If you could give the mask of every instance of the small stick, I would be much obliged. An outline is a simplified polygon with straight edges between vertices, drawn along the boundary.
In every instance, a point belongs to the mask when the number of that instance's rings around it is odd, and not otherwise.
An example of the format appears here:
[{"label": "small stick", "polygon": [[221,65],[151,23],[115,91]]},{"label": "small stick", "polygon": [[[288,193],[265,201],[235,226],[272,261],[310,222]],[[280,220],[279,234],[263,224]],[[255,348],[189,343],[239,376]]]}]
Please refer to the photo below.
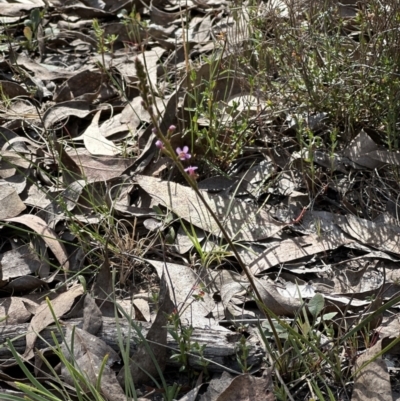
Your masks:
[{"label": "small stick", "polygon": [[303,207],[303,208],[299,216],[294,220],[287,224],[288,225],[295,225],[300,223],[304,216],[306,211],[307,211],[308,207]]}]

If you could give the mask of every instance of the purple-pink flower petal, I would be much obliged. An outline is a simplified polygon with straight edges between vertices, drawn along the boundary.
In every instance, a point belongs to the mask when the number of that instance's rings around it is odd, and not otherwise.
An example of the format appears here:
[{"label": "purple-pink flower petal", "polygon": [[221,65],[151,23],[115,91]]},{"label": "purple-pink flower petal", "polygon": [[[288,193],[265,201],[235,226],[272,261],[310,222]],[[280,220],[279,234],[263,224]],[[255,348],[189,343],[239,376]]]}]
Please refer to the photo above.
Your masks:
[{"label": "purple-pink flower petal", "polygon": [[187,168],[183,170],[188,173],[191,176],[196,176],[195,170],[199,169],[198,168],[197,166],[190,166]]},{"label": "purple-pink flower petal", "polygon": [[186,160],[191,158],[191,154],[189,152],[188,154],[189,150],[188,146],[184,146],[182,150],[180,147],[175,148],[178,156],[180,160]]},{"label": "purple-pink flower petal", "polygon": [[155,144],[157,148],[162,149],[163,149],[164,145],[162,141],[161,140],[157,140]]}]

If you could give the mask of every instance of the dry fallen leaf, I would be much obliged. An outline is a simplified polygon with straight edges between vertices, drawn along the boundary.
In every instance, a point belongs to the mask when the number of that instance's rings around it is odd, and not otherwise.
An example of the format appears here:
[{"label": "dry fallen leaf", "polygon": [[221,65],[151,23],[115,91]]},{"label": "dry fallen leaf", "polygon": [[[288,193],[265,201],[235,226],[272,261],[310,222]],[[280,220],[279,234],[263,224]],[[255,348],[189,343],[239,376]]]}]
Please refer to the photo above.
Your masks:
[{"label": "dry fallen leaf", "polygon": [[167,263],[145,259],[156,269],[159,276],[161,278],[165,267],[167,270],[168,284],[171,292],[170,296],[176,307],[179,312],[181,319],[194,327],[202,327],[209,326],[215,329],[219,328],[213,318],[206,318],[214,308],[215,302],[210,294],[206,292],[202,297],[201,301],[195,300],[192,296],[198,294],[201,289],[201,285],[205,285],[200,278],[196,275],[194,271],[188,267],[172,263]]},{"label": "dry fallen leaf", "polygon": [[128,158],[105,156],[95,156],[90,154],[87,149],[79,148],[77,149],[71,149],[67,152],[70,158],[78,165],[81,170],[83,175],[89,183],[97,181],[107,181],[120,176],[127,169],[134,163],[134,159]]},{"label": "dry fallen leaf", "polygon": [[[129,367],[133,382],[137,384],[150,380],[150,377],[158,375],[159,371],[163,371],[166,365],[167,353],[167,327],[169,315],[173,312],[175,306],[171,300],[169,286],[167,283],[167,273],[164,271],[161,277],[160,292],[160,300],[159,307],[156,318],[146,336],[147,344],[140,344],[136,354],[132,359]],[[118,377],[123,387],[125,386],[125,369],[123,368],[119,374]],[[148,348],[149,346],[153,355],[150,354]],[[154,356],[156,363],[153,360]]]},{"label": "dry fallen leaf", "polygon": [[384,163],[373,158],[368,155],[371,152],[378,150],[378,146],[364,130],[361,130],[358,136],[351,142],[346,150],[345,149],[344,155],[354,162],[362,166],[372,169],[382,167]]},{"label": "dry fallen leaf", "polygon": [[333,235],[329,233],[324,233],[320,236],[312,234],[308,236],[285,240],[270,247],[258,255],[249,265],[250,268],[253,274],[257,274],[279,264],[319,253],[320,252],[324,252],[352,242],[354,241],[341,235]]},{"label": "dry fallen leaf", "polygon": [[[10,297],[8,298],[4,298],[0,300],[0,321],[1,319],[0,326],[5,325],[13,325],[27,322],[32,315],[31,311],[35,310],[35,304],[28,299],[16,297]],[[7,318],[4,321],[3,318]]]},{"label": "dry fallen leaf", "polygon": [[279,316],[289,316],[291,317],[296,315],[300,309],[303,303],[301,299],[298,298],[282,296],[277,289],[276,285],[266,280],[261,280],[255,279],[255,284],[258,291],[261,297],[262,304],[266,306],[270,310],[274,313]]},{"label": "dry fallen leaf", "polygon": [[88,151],[93,155],[114,156],[120,153],[120,150],[115,146],[113,142],[104,137],[101,133],[99,127],[99,121],[101,113],[100,109],[93,118],[92,122],[89,127],[85,131],[83,137],[85,146]]},{"label": "dry fallen leaf", "polygon": [[353,371],[358,373],[356,376],[354,383],[354,388],[351,400],[354,401],[392,401],[392,390],[390,380],[390,375],[387,369],[387,367],[381,356],[363,367],[364,364],[372,360],[382,349],[382,340],[379,340],[376,344],[367,349],[364,353],[357,358]]},{"label": "dry fallen leaf", "polygon": [[233,377],[225,372],[219,377],[212,380],[206,393],[201,396],[200,401],[254,401],[258,400],[269,401],[273,401],[276,399],[273,393],[273,384],[270,370],[265,370],[262,377],[255,377],[249,374],[243,374],[236,377]]},{"label": "dry fallen leaf", "polygon": [[[264,210],[261,210],[257,207],[237,200],[217,195],[210,195],[206,193],[202,193],[206,201],[216,215],[220,222],[224,224],[225,229],[230,236],[232,240],[253,241],[268,238],[282,229],[283,224],[276,221]],[[220,229],[212,217],[199,198],[192,189],[172,182],[162,182],[155,178],[143,176],[136,176],[138,184],[155,199],[178,215],[179,217],[188,221],[193,225],[220,237],[221,235]]]},{"label": "dry fallen leaf", "polygon": [[[53,314],[52,314],[45,300],[37,309],[35,315],[30,323],[26,337],[26,348],[24,354],[24,358],[29,359],[33,357],[33,350],[35,342],[39,333],[50,324],[54,322]],[[79,296],[83,294],[84,290],[81,285],[75,285],[65,292],[59,295],[58,297],[51,301],[53,311],[56,317],[60,317],[69,311],[75,300]]]},{"label": "dry fallen leaf", "polygon": [[363,244],[370,245],[379,249],[397,254],[400,254],[400,228],[399,226],[382,223],[376,223],[348,214],[345,218],[340,220],[338,224],[342,230]]},{"label": "dry fallen leaf", "polygon": [[102,314],[94,299],[87,293],[84,298],[83,321],[83,330],[91,334],[96,335],[102,326]]},{"label": "dry fallen leaf", "polygon": [[71,116],[83,118],[87,116],[91,113],[90,103],[86,101],[72,100],[60,103],[50,108],[44,113],[43,117],[43,121],[44,125],[47,129]]},{"label": "dry fallen leaf", "polygon": [[31,274],[38,273],[39,269],[41,268],[42,264],[38,256],[30,246],[24,245],[6,252],[0,254],[1,278],[3,280],[8,280],[13,278],[27,275]]},{"label": "dry fallen leaf", "polygon": [[[62,345],[62,350],[65,356],[69,361],[73,361],[76,366],[91,384],[95,386],[100,382],[100,390],[103,396],[109,401],[128,401],[116,378],[115,374],[110,367],[119,360],[118,354],[103,341],[81,329],[75,327],[74,329],[68,324],[65,336],[65,341]],[[63,376],[69,384],[74,385],[74,380],[71,376],[67,368],[63,365],[62,372]],[[101,369],[105,357],[107,357],[107,361],[102,372]],[[69,354],[72,347],[73,343],[73,355]],[[99,376],[101,372],[101,381],[99,381]]]},{"label": "dry fallen leaf", "polygon": [[69,268],[68,255],[64,246],[62,242],[59,241],[58,237],[54,231],[48,227],[44,221],[38,217],[33,215],[21,215],[23,216],[6,219],[4,221],[17,223],[22,224],[30,228],[40,235],[45,242],[54,254],[63,269],[68,270]]},{"label": "dry fallen leaf", "polygon": [[0,219],[5,219],[17,216],[24,210],[26,209],[26,207],[20,198],[17,192],[13,187],[9,185],[4,184],[0,186],[0,201],[1,205],[0,214]]}]

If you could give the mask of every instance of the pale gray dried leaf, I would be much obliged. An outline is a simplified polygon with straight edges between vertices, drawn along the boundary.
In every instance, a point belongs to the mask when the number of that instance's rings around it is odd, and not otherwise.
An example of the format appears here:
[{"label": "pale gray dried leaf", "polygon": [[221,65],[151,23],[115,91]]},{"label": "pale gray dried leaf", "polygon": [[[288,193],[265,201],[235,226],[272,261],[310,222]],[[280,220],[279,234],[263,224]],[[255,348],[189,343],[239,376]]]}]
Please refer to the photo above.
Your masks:
[{"label": "pale gray dried leaf", "polygon": [[[296,315],[299,311],[303,303],[302,301],[297,298],[287,297],[282,296],[278,290],[276,285],[266,280],[262,280],[254,279],[255,284],[261,298],[262,304],[266,306],[270,310],[277,315],[287,316],[291,317]],[[261,306],[260,308],[261,312],[262,310]]]},{"label": "pale gray dried leaf", "polygon": [[161,10],[157,8],[152,4],[151,3],[150,10],[150,15],[151,23],[153,23],[159,25],[169,25],[174,21],[180,17],[180,16],[183,12],[177,11],[179,12],[166,12]]},{"label": "pale gray dried leaf", "polygon": [[363,244],[369,245],[385,251],[400,254],[400,246],[399,227],[392,225],[375,223],[349,214],[346,218],[339,221],[338,224],[345,232]]},{"label": "pale gray dried leaf", "polygon": [[372,158],[368,154],[370,152],[378,150],[378,146],[364,130],[361,130],[357,137],[349,144],[348,148],[344,151],[344,155],[354,162],[360,165],[371,169],[378,168],[382,167],[385,163]]},{"label": "pale gray dried leaf", "polygon": [[237,118],[247,119],[251,117],[255,117],[259,113],[260,105],[260,99],[254,96],[249,93],[240,93],[229,97],[226,101],[223,110],[229,116]]},{"label": "pale gray dried leaf", "polygon": [[[1,170],[11,169],[15,171],[15,168],[27,169],[31,166],[35,159],[32,155],[26,154],[20,154],[12,150],[8,151],[9,150],[2,150],[0,154],[1,158],[0,167]],[[4,177],[3,173],[2,172],[3,179]]]},{"label": "pale gray dried leaf", "polygon": [[20,124],[23,124],[23,121],[35,122],[39,122],[40,118],[37,110],[31,103],[24,99],[17,98],[13,100],[7,107],[3,107],[0,114],[2,118],[6,120],[10,120],[15,123],[15,121],[20,121]]},{"label": "pale gray dried leaf", "polygon": [[287,196],[293,193],[297,188],[292,172],[283,172],[279,177],[276,184],[275,188],[274,188],[278,194],[285,196]]},{"label": "pale gray dried leaf", "polygon": [[161,220],[153,218],[149,218],[143,221],[143,223],[144,227],[148,230],[152,232],[156,232],[161,230],[163,226],[163,222]]},{"label": "pale gray dried leaf", "polygon": [[43,65],[37,62],[32,58],[20,53],[17,61],[19,66],[22,66],[31,71],[36,79],[46,81],[52,81],[57,79],[68,78],[76,73],[62,68],[52,66],[52,70],[50,70]]},{"label": "pale gray dried leaf", "polygon": [[261,253],[268,247],[273,246],[273,243],[269,242],[266,247],[265,244],[260,243],[246,244],[246,246],[245,247],[241,247],[237,249],[238,252],[240,257],[245,264],[248,265]]},{"label": "pale gray dried leaf", "polygon": [[7,185],[13,187],[16,191],[18,195],[22,193],[25,189],[27,184],[27,175],[21,174],[16,174],[12,176],[4,179],[4,181],[0,180],[0,185]]},{"label": "pale gray dried leaf", "polygon": [[[146,338],[147,344],[140,344],[136,353],[130,364],[130,371],[132,379],[135,384],[141,383],[149,379],[149,376],[158,376],[159,370],[163,371],[166,365],[167,355],[167,328],[168,318],[173,311],[175,306],[171,299],[171,292],[168,284],[167,273],[164,271],[161,276],[160,291],[160,300],[156,318],[150,329],[147,333]],[[119,375],[120,380],[125,381],[125,372],[123,368]],[[154,363],[152,356],[148,350],[149,346],[156,361]]]},{"label": "pale gray dried leaf", "polygon": [[83,319],[83,330],[91,334],[96,335],[102,326],[102,314],[94,299],[87,293],[84,298]]},{"label": "pale gray dried leaf", "polygon": [[62,121],[71,116],[75,116],[81,118],[88,116],[91,112],[91,108],[89,102],[80,100],[71,100],[55,105],[47,110],[46,111],[43,116],[44,127],[48,129],[57,123]]},{"label": "pale gray dried leaf", "polygon": [[149,322],[151,321],[151,314],[150,307],[149,303],[147,299],[142,299],[138,298],[133,300],[133,305],[137,321],[138,320]]},{"label": "pale gray dried leaf", "polygon": [[352,293],[350,296],[346,296],[331,294],[324,294],[324,298],[337,307],[344,308],[342,307],[351,308],[359,308],[365,306],[371,305],[371,301],[367,300],[363,300],[355,299]]},{"label": "pale gray dried leaf", "polygon": [[369,152],[367,155],[373,159],[377,160],[386,164],[391,164],[396,166],[400,165],[400,152],[398,151],[389,151],[385,149],[383,150],[377,150]]},{"label": "pale gray dried leaf", "polygon": [[[45,300],[37,309],[35,315],[31,321],[26,336],[26,348],[24,354],[24,358],[29,359],[33,357],[33,348],[39,332],[55,321],[54,320],[53,315]],[[51,301],[52,308],[55,316],[59,318],[67,312],[69,311],[75,300],[79,296],[83,294],[84,290],[81,285],[75,285],[64,293],[60,294],[58,297]]]},{"label": "pale gray dried leaf", "polygon": [[[2,320],[0,323],[0,326],[5,325],[14,325],[27,322],[31,318],[32,314],[30,310],[27,309],[26,304],[28,304],[34,311],[34,303],[27,299],[16,297],[11,297],[7,298],[2,298],[0,301],[0,320]],[[7,318],[4,321],[3,318]]]},{"label": "pale gray dried leaf", "polygon": [[228,270],[221,270],[215,278],[215,283],[218,289],[220,289],[221,301],[225,307],[229,303],[232,297],[246,290],[249,285],[249,281],[239,274]]},{"label": "pale gray dried leaf", "polygon": [[[376,357],[376,355],[380,353],[382,349],[382,340],[379,340],[376,344],[370,347],[356,359],[355,365],[353,369],[353,373],[358,372],[355,378],[353,391],[351,401],[362,401],[366,400],[373,401],[393,401],[390,375],[382,356]],[[367,363],[366,367],[362,367]]]},{"label": "pale gray dried leaf", "polygon": [[271,0],[266,7],[268,12],[268,14],[272,14],[275,17],[282,18],[288,18],[289,16],[289,6],[286,1],[282,0]]},{"label": "pale gray dried leaf", "polygon": [[[85,331],[75,327],[74,329],[68,324],[65,336],[65,341],[62,345],[62,350],[66,358],[70,361],[74,361],[75,365],[80,371],[89,381],[94,387],[99,382],[102,395],[109,401],[128,401],[114,374],[110,366],[119,360],[118,354],[102,340],[90,334]],[[63,376],[69,384],[74,385],[74,380],[71,376],[69,370],[63,366],[62,371]],[[101,369],[105,357],[107,357],[107,361],[101,373]],[[72,347],[73,343],[73,355],[69,354]],[[99,381],[99,374],[102,373],[101,381]]]},{"label": "pale gray dried leaf", "polygon": [[115,146],[113,142],[104,137],[101,133],[99,129],[99,120],[101,113],[100,109],[93,118],[92,122],[89,126],[85,131],[83,136],[85,148],[93,155],[114,156],[120,153],[120,150]]},{"label": "pale gray dried leaf", "polygon": [[[119,361],[119,357],[116,351],[115,351],[101,339],[77,327],[73,327],[68,323],[65,335],[65,346],[62,345],[63,352],[68,361],[77,361],[88,352],[92,356],[97,356],[101,361],[108,353],[109,357],[105,366],[110,366],[115,362]],[[96,366],[90,365],[90,369],[92,372],[97,374],[100,370],[100,365]],[[71,344],[74,344],[73,350],[74,352],[72,356],[68,351],[68,349],[72,349]],[[76,335],[73,337],[73,333]]]},{"label": "pale gray dried leaf", "polygon": [[[238,324],[240,320],[256,319],[257,317],[256,313],[247,309],[244,308],[243,303],[242,301],[240,306],[233,303],[230,303],[225,306],[225,319],[228,320],[232,321],[233,324]],[[263,316],[265,315],[261,314],[261,318],[265,317]]]},{"label": "pale gray dried leaf", "polygon": [[159,277],[162,277],[164,267],[168,270],[167,278],[172,281],[168,282],[170,290],[171,301],[176,302],[175,306],[179,312],[181,319],[194,327],[198,327],[202,328],[206,326],[217,328],[217,322],[212,318],[206,318],[214,308],[215,302],[210,294],[206,292],[200,301],[196,301],[192,295],[198,295],[201,289],[200,285],[205,285],[201,278],[190,268],[185,266],[172,263],[167,263],[146,259],[156,270]]},{"label": "pale gray dried leaf", "polygon": [[[344,264],[342,262],[339,268],[333,267],[330,270],[329,279],[321,277],[313,279],[313,286],[319,289],[320,292],[326,292],[320,287],[318,287],[318,283],[322,283],[324,285],[329,285],[329,289],[328,292],[347,295],[358,294],[359,298],[363,293],[365,297],[375,291],[377,292],[384,283],[384,277],[382,273],[378,271],[367,262],[361,264],[361,267],[356,268],[360,262],[350,263],[355,260],[353,259]],[[386,290],[384,294],[388,294]]]},{"label": "pale gray dried leaf", "polygon": [[[265,210],[258,210],[258,207],[237,200],[215,195],[211,195],[203,193],[204,198],[226,230],[231,239],[238,240],[254,241],[267,238],[281,230],[283,224],[276,222]],[[171,210],[181,218],[202,229],[218,236],[222,236],[221,232],[217,224],[194,191],[190,188],[171,182],[161,182],[155,178],[143,176],[137,176],[137,180],[140,186],[151,196]]]},{"label": "pale gray dried leaf", "polygon": [[[151,123],[151,116],[142,104],[142,100],[141,96],[139,96],[134,98],[131,102],[127,104],[121,113],[121,123],[127,124],[135,132],[140,123],[144,122]],[[153,106],[156,113],[162,115],[165,109],[165,100],[158,98],[154,98],[155,105]]]},{"label": "pale gray dried leaf", "polygon": [[29,182],[29,186],[28,190],[24,192],[21,196],[21,198],[25,204],[25,205],[43,208],[51,203],[51,199],[48,193],[44,189],[33,183]]},{"label": "pale gray dried leaf", "polygon": [[272,401],[276,400],[273,391],[274,390],[273,385],[271,370],[267,369],[264,373],[262,377],[256,377],[250,374],[243,374],[233,378],[227,386],[221,392],[216,398],[204,398],[204,400],[227,401],[253,401],[255,400]]},{"label": "pale gray dried leaf", "polygon": [[206,392],[200,396],[200,401],[216,401],[220,393],[222,393],[230,384],[235,376],[225,371],[221,374],[222,373],[216,373],[210,382]]},{"label": "pale gray dried leaf", "polygon": [[71,211],[75,208],[79,198],[81,195],[86,183],[84,180],[78,180],[71,183],[67,188],[54,198],[52,202],[45,207],[42,206],[42,210],[37,213],[36,215],[41,218],[50,226],[54,228],[56,224],[60,221],[65,219],[66,212]]},{"label": "pale gray dried leaf", "polygon": [[26,207],[20,198],[16,190],[12,186],[8,185],[0,185],[0,202],[1,206],[0,213],[0,219],[5,219],[17,216],[24,210],[26,209]]},{"label": "pale gray dried leaf", "polygon": [[239,177],[253,184],[259,183],[264,181],[270,178],[272,174],[276,173],[276,167],[272,160],[264,155],[265,159],[251,167],[245,172],[239,174]]},{"label": "pale gray dried leaf", "polygon": [[335,249],[340,246],[354,242],[354,240],[346,238],[344,235],[336,235],[328,232],[322,234],[319,236],[314,234],[307,236],[283,241],[267,249],[257,256],[249,265],[249,267],[254,275],[279,264],[290,261],[313,255],[320,252],[325,252],[329,250]]},{"label": "pale gray dried leaf", "polygon": [[103,256],[103,262],[98,271],[92,291],[95,297],[101,299],[107,299],[110,295],[114,293],[114,289],[111,270],[109,260],[106,252]]},{"label": "pale gray dried leaf", "polygon": [[[380,333],[379,334],[380,338],[385,339],[392,340],[398,338],[400,335],[400,322],[397,315],[393,315],[389,317],[383,317],[383,319],[379,327],[376,328],[376,331]],[[386,343],[389,341],[385,341]]]},{"label": "pale gray dried leaf", "polygon": [[141,122],[141,111],[143,107],[141,105],[141,97],[136,97],[130,102],[126,105],[120,114],[120,123],[125,125],[134,133],[136,133],[136,130],[139,126]]},{"label": "pale gray dried leaf", "polygon": [[212,16],[210,15],[203,17],[202,20],[199,25],[195,27],[191,40],[196,43],[203,44],[209,41],[212,28],[213,20]]},{"label": "pale gray dried leaf", "polygon": [[276,290],[282,297],[287,298],[293,298],[301,300],[302,299],[308,299],[314,297],[315,293],[315,290],[312,285],[308,284],[295,284],[291,282],[286,282],[285,286],[276,286]]},{"label": "pale gray dried leaf", "polygon": [[85,95],[89,93],[93,93],[97,92],[101,84],[103,79],[100,73],[89,70],[83,70],[76,73],[67,80],[61,85],[57,89],[54,95],[54,101],[58,103],[74,100],[75,98],[75,102],[79,96]]},{"label": "pale gray dried leaf", "polygon": [[21,18],[22,15],[27,15],[29,11],[33,9],[34,8],[40,7],[44,7],[46,5],[40,0],[28,0],[23,2],[23,4],[17,4],[9,2],[6,3],[2,2],[1,11],[1,16],[16,17]]},{"label": "pale gray dried leaf", "polygon": [[0,253],[1,280],[8,280],[13,278],[22,276],[32,274],[38,271],[41,267],[41,263],[39,259],[37,254],[28,245],[24,245],[14,249],[1,254]]},{"label": "pale gray dried leaf", "polygon": [[58,238],[57,234],[51,229],[47,225],[43,220],[38,217],[34,215],[21,215],[23,216],[5,219],[5,221],[17,223],[22,224],[30,228],[36,232],[45,242],[51,250],[57,259],[63,269],[69,270],[68,255],[64,246],[62,242]]},{"label": "pale gray dried leaf", "polygon": [[[132,300],[128,299],[116,299],[116,301],[115,301],[119,307],[118,310],[120,311],[122,315],[126,314],[126,316],[129,316],[131,320],[146,321],[150,321],[143,318],[143,316],[140,311],[134,307],[133,302]],[[142,299],[139,299],[139,301],[144,301],[144,303],[147,303],[147,301]],[[114,310],[114,317],[115,315],[115,306],[117,305],[113,304]],[[141,302],[139,302],[140,306],[142,306]],[[150,316],[150,308],[149,310],[149,318]],[[139,311],[138,313],[135,312]]]},{"label": "pale gray dried leaf", "polygon": [[82,171],[82,174],[85,178],[87,182],[106,181],[119,176],[134,163],[134,158],[128,158],[105,156],[97,156],[91,155],[86,149],[80,148],[82,149],[72,149],[68,150],[68,155],[79,167]]},{"label": "pale gray dried leaf", "polygon": [[335,232],[336,235],[340,235],[340,230],[337,224],[337,215],[329,212],[323,211],[309,211],[307,210],[304,214],[301,223],[301,229],[305,231],[308,234],[314,234],[322,232]]},{"label": "pale gray dried leaf", "polygon": [[[24,157],[29,159],[31,155],[31,151],[26,144],[30,145],[34,148],[38,148],[39,146],[38,144],[27,138],[18,135],[13,131],[4,127],[0,127],[0,141],[1,151],[4,152],[9,150],[15,152],[21,153]],[[32,161],[36,160],[33,157]],[[12,153],[9,154],[11,157]]]},{"label": "pale gray dried leaf", "polygon": [[118,140],[134,135],[136,131],[136,125],[134,128],[122,122],[122,113],[113,116],[107,120],[102,123],[99,128],[102,135],[106,138],[110,137],[114,135],[118,134]]},{"label": "pale gray dried leaf", "polygon": [[228,256],[233,256],[233,253],[228,251],[226,246],[222,246],[220,242],[220,241],[215,240],[208,238],[202,243],[202,248],[203,252],[209,253],[212,254],[224,254]]},{"label": "pale gray dried leaf", "polygon": [[134,56],[121,58],[120,60],[115,61],[114,66],[124,77],[129,78],[133,81],[137,80],[137,75],[135,65],[135,59],[138,58],[145,68],[148,81],[149,85],[156,88],[157,82],[157,64],[159,60],[166,50],[160,47],[155,47],[150,50],[144,52]]}]

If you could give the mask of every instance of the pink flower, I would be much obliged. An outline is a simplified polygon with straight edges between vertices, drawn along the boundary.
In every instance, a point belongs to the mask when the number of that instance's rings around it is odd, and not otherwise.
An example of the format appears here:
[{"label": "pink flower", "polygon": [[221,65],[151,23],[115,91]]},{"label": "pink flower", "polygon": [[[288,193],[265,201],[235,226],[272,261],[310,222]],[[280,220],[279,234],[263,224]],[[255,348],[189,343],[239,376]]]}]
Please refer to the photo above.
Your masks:
[{"label": "pink flower", "polygon": [[187,152],[189,152],[189,148],[186,146],[184,146],[182,150],[180,147],[175,148],[178,156],[180,160],[186,160],[191,158],[191,154]]},{"label": "pink flower", "polygon": [[157,140],[155,144],[157,148],[162,149],[164,148],[164,145],[162,141],[161,140]]},{"label": "pink flower", "polygon": [[170,125],[170,127],[168,129],[169,132],[172,133],[176,130],[176,126],[174,125]]},{"label": "pink flower", "polygon": [[196,166],[190,166],[183,171],[187,172],[190,176],[195,177],[197,177],[197,175],[195,171],[196,170],[199,168]]}]

